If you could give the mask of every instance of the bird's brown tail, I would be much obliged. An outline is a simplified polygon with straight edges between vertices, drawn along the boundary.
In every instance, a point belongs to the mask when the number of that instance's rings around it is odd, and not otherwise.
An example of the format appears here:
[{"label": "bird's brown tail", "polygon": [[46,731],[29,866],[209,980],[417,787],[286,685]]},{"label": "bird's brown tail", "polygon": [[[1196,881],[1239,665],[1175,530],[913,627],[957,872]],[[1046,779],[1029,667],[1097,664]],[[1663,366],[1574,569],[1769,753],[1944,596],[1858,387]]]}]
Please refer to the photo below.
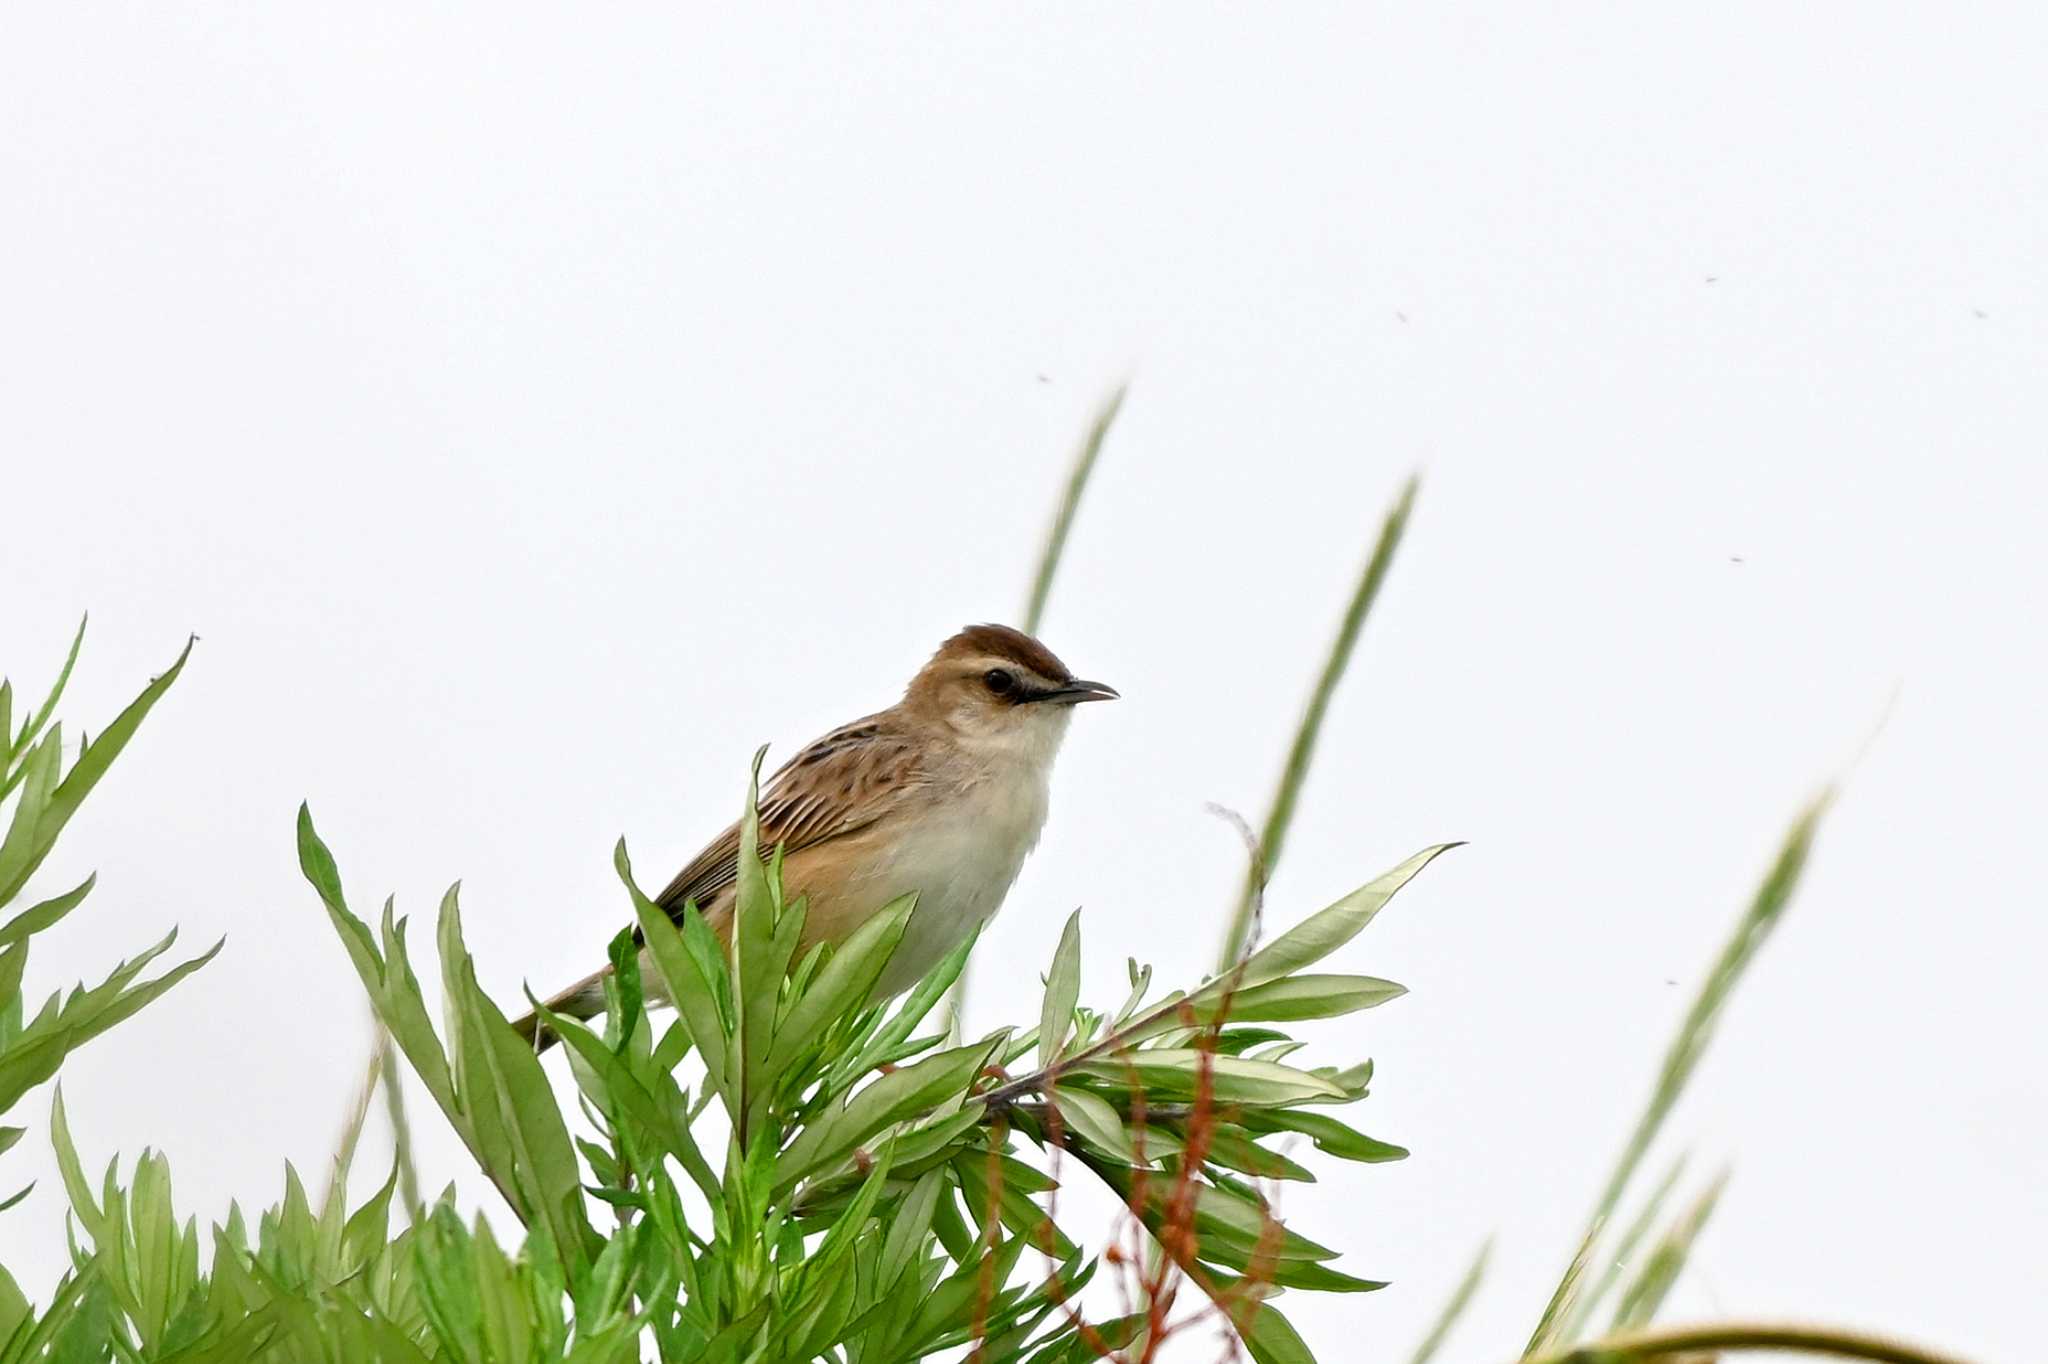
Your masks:
[{"label": "bird's brown tail", "polygon": [[[583,1020],[602,1014],[605,1009],[603,983],[611,968],[607,966],[564,990],[546,1002],[546,1007],[552,1012]],[[534,1012],[513,1021],[514,1030],[533,1046],[536,1052],[543,1052],[561,1040]]]}]

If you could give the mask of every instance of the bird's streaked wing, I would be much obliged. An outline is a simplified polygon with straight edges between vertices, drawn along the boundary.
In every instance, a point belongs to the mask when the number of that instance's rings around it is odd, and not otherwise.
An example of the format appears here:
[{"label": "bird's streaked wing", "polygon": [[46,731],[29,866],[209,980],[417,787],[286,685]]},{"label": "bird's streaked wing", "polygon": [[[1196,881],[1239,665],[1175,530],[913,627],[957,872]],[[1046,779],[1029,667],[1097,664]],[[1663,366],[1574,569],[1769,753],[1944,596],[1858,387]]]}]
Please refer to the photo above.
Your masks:
[{"label": "bird's streaked wing", "polygon": [[[870,718],[844,727],[806,747],[773,774],[759,798],[760,852],[765,862],[779,843],[786,856],[865,828],[889,814],[906,795],[923,785],[924,773],[918,744],[901,733]],[[706,909],[718,894],[736,881],[740,829],[736,821],[680,871],[655,902],[675,917],[687,899]]]}]

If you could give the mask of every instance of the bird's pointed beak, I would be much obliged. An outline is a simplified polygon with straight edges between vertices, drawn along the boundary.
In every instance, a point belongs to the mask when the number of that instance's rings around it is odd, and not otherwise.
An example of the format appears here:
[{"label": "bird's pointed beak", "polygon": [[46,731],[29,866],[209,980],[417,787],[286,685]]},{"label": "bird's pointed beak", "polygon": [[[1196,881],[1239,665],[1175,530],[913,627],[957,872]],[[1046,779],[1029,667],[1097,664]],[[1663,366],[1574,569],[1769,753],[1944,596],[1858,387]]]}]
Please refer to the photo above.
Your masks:
[{"label": "bird's pointed beak", "polygon": [[1119,699],[1121,693],[1104,683],[1077,679],[1045,694],[1041,699],[1066,704]]}]

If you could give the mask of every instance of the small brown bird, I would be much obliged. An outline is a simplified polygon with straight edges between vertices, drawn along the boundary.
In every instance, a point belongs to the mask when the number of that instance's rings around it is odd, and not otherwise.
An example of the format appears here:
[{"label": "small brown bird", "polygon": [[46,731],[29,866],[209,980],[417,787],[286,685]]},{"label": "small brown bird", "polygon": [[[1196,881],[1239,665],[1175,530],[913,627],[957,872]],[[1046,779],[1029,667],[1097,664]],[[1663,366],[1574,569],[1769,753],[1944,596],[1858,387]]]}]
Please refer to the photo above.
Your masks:
[{"label": "small brown bird", "polygon": [[[967,627],[944,643],[891,708],[838,728],[804,748],[773,774],[759,798],[760,852],[764,860],[781,844],[785,895],[808,899],[799,956],[817,942],[840,943],[874,912],[905,892],[919,895],[906,931],[877,986],[878,998],[907,990],[999,908],[1045,825],[1051,765],[1076,703],[1118,698],[1114,688],[1077,678],[1043,644],[1019,631],[999,624]],[[655,901],[674,917],[693,900],[723,943],[730,944],[739,844],[737,822],[687,864]],[[603,1013],[605,968],[549,1000],[549,1009],[582,1019]],[[529,1014],[514,1025],[542,1050],[557,1040]],[[644,978],[651,999],[660,982],[650,970]]]}]

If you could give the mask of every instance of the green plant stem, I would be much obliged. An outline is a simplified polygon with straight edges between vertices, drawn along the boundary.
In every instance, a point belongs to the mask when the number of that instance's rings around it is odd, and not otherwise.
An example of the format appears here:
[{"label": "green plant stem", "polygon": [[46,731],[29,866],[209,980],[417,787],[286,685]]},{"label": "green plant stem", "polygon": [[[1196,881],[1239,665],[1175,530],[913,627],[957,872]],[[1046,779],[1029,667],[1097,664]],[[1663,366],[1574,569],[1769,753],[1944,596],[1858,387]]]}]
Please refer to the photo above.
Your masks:
[{"label": "green plant stem", "polygon": [[1241,955],[1249,935],[1261,877],[1270,878],[1278,864],[1300,792],[1310,766],[1330,700],[1349,663],[1357,641],[1401,541],[1419,486],[1419,476],[1411,476],[1384,518],[1377,543],[1358,582],[1299,725],[1259,841],[1259,862],[1248,872],[1219,955],[1218,970],[1227,969]]},{"label": "green plant stem", "polygon": [[1619,1334],[1541,1358],[1536,1364],[1617,1364],[1726,1351],[1784,1351],[1885,1364],[1964,1364],[1960,1357],[1936,1352],[1889,1338],[1847,1330],[1778,1324],[1740,1322],[1682,1327],[1670,1327]]},{"label": "green plant stem", "polygon": [[1658,1215],[1685,1169],[1686,1156],[1677,1159],[1610,1252],[1604,1255],[1605,1266],[1591,1290],[1578,1293],[1570,1307],[1560,1318],[1555,1337],[1564,1340],[1578,1339],[1591,1315],[1617,1285],[1623,1272],[1653,1228]]},{"label": "green plant stem", "polygon": [[1021,626],[1025,633],[1035,635],[1041,623],[1044,611],[1075,515],[1107,436],[1119,413],[1127,392],[1127,385],[1119,385],[1098,409],[1071,469],[1054,520],[1042,549]]},{"label": "green plant stem", "polygon": [[396,1052],[389,1033],[380,1023],[378,1062],[384,1096],[387,1121],[390,1127],[399,1179],[400,1196],[410,1219],[416,1224],[422,1220],[424,1212],[416,1166],[413,1157],[411,1133],[402,1090],[402,1077],[397,1065]]},{"label": "green plant stem", "polygon": [[1411,1358],[1411,1364],[1429,1364],[1469,1305],[1484,1277],[1491,1250],[1491,1241],[1482,1245],[1429,1332],[1417,1347]]},{"label": "green plant stem", "polygon": [[1571,1318],[1578,1271],[1590,1258],[1592,1247],[1615,1212],[1625,1190],[1707,1048],[1722,1007],[1787,906],[1796,889],[1821,818],[1832,797],[1826,791],[1802,811],[1789,830],[1771,868],[1699,990],[1668,1049],[1648,1103],[1630,1135],[1589,1218],[1572,1266],[1553,1294],[1524,1353],[1525,1360],[1539,1357],[1558,1341],[1561,1323]]}]

